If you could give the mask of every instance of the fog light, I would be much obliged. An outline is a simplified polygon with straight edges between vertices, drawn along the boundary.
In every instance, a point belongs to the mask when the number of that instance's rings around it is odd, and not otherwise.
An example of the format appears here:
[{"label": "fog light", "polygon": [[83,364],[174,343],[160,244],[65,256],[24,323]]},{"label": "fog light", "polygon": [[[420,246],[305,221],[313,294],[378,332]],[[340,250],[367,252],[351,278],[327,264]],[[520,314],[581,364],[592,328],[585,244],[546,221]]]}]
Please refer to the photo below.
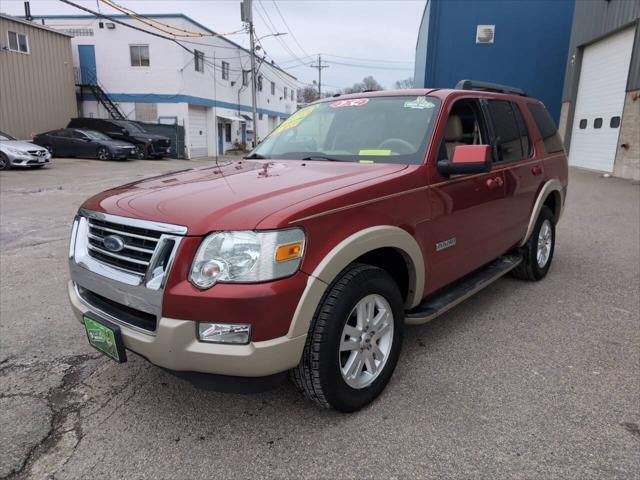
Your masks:
[{"label": "fog light", "polygon": [[198,325],[198,334],[199,340],[204,342],[238,344],[245,344],[249,343],[251,330],[251,325],[245,324],[234,324],[208,323],[200,322]]}]

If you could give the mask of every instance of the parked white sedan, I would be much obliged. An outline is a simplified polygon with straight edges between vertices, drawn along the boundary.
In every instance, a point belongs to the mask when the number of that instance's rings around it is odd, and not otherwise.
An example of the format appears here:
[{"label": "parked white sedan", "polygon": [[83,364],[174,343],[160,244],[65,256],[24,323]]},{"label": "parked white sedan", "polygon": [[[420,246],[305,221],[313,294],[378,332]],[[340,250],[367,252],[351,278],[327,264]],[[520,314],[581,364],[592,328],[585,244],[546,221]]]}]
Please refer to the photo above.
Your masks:
[{"label": "parked white sedan", "polygon": [[51,155],[45,148],[26,141],[18,140],[7,134],[0,132],[0,170],[5,170],[14,167],[41,168],[51,163]]}]

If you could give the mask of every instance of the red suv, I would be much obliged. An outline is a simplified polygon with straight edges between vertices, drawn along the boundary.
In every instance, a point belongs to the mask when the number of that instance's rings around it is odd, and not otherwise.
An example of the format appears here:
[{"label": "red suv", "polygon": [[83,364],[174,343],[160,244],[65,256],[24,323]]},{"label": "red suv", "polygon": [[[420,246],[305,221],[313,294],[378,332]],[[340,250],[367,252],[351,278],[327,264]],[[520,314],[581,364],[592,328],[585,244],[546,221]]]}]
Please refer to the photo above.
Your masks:
[{"label": "red suv", "polygon": [[369,92],[325,99],[303,108],[279,125],[247,158],[151,178],[100,193],[83,204],[74,222],[69,254],[71,302],[91,344],[121,363],[130,350],[156,365],[198,381],[225,381],[226,385],[268,385],[288,373],[304,395],[322,406],[350,412],[371,402],[386,386],[399,358],[404,325],[428,322],[508,272],[521,279],[540,280],[547,274],[554,254],[555,226],[561,216],[567,189],[567,160],[558,133],[543,104],[515,88],[463,80],[456,88]]}]

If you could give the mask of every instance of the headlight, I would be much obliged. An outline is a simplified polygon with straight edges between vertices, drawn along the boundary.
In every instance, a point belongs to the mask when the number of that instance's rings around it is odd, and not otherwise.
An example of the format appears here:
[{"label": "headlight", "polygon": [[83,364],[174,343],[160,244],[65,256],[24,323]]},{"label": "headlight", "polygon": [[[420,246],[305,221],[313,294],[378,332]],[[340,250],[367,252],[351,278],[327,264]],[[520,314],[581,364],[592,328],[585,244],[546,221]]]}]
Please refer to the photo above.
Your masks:
[{"label": "headlight", "polygon": [[6,147],[6,149],[10,152],[15,155],[23,156],[27,156],[28,154],[27,152],[21,151],[21,150],[9,147]]},{"label": "headlight", "polygon": [[301,229],[296,228],[284,230],[263,232],[242,231],[219,232],[208,235],[199,247],[192,264],[189,280],[199,289],[208,289],[218,282],[246,283],[267,281],[285,277],[291,275],[297,271],[300,265],[304,249],[305,236]]}]

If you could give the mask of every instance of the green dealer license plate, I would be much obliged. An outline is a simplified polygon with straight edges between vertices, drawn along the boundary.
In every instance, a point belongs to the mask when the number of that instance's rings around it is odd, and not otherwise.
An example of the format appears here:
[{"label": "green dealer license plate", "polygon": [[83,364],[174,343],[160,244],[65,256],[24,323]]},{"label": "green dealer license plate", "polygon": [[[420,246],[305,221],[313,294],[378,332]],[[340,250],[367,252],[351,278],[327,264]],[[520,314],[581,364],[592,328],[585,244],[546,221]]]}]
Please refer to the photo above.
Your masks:
[{"label": "green dealer license plate", "polygon": [[116,325],[103,319],[98,320],[92,316],[84,315],[83,319],[89,343],[98,350],[119,363],[125,362],[127,360],[123,342],[121,336],[120,328]]}]

